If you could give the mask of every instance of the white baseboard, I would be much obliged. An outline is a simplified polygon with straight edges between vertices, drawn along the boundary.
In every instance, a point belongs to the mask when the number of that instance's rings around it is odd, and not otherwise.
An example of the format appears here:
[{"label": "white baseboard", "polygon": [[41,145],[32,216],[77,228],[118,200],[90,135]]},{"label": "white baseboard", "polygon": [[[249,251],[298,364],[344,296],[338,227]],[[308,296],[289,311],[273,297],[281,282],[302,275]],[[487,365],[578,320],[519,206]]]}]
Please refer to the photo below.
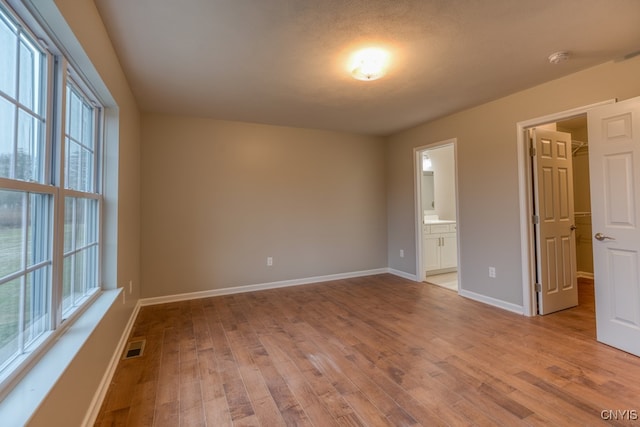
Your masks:
[{"label": "white baseboard", "polygon": [[93,398],[82,424],[83,427],[89,427],[94,425],[111,382],[127,342],[130,333],[134,325],[141,306],[140,301],[138,301],[123,332],[105,373]]},{"label": "white baseboard", "polygon": [[419,281],[417,277],[417,275],[408,273],[390,268],[388,268],[387,271],[389,273],[415,282]]},{"label": "white baseboard", "polygon": [[477,301],[496,307],[512,312],[517,314],[524,315],[524,308],[523,306],[507,302],[466,290],[462,289],[459,289],[459,295]]},{"label": "white baseboard", "polygon": [[382,268],[370,270],[336,274],[281,281],[250,285],[223,288],[164,296],[146,298],[139,300],[139,305],[144,306],[153,305],[181,301],[242,293],[279,288],[331,281],[386,273],[390,272],[388,268]]},{"label": "white baseboard", "polygon": [[577,273],[577,277],[579,278],[594,279],[594,273],[578,271]]}]

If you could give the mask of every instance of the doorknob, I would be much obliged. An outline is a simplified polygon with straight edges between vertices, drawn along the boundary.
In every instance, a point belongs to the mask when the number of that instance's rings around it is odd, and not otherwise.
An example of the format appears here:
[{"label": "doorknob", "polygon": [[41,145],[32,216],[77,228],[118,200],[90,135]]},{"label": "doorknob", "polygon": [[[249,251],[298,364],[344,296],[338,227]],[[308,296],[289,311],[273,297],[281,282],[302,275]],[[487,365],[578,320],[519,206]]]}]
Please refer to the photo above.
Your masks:
[{"label": "doorknob", "polygon": [[611,240],[615,240],[615,238],[607,236],[602,233],[596,233],[594,237],[598,240],[601,241],[603,241],[607,239]]},{"label": "doorknob", "polygon": [[570,228],[571,231],[573,231],[577,229],[577,227],[575,225],[571,225]]}]

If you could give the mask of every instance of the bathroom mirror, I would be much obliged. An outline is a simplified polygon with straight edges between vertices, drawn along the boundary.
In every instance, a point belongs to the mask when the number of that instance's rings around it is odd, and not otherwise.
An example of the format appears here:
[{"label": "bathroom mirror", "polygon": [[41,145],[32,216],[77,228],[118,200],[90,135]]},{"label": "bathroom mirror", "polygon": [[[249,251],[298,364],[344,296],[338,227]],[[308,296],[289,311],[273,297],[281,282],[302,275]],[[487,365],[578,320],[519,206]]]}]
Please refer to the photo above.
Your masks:
[{"label": "bathroom mirror", "polygon": [[435,211],[435,204],[434,177],[434,171],[423,171],[422,176],[422,205],[423,211]]}]

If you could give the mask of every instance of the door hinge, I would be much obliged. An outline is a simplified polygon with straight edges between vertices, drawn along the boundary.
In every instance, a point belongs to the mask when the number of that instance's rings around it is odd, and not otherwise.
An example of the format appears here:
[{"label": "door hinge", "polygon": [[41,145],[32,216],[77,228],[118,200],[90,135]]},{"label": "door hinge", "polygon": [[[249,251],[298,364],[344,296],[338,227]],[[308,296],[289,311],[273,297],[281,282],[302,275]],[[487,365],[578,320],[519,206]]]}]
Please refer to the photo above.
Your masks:
[{"label": "door hinge", "polygon": [[535,144],[532,138],[530,141],[530,155],[531,157],[535,157],[536,155],[536,149]]},{"label": "door hinge", "polygon": [[535,290],[536,292],[540,292],[542,291],[542,287],[540,283],[535,283]]},{"label": "door hinge", "polygon": [[535,225],[539,224],[539,216],[534,214],[533,216],[532,214],[532,223]]}]

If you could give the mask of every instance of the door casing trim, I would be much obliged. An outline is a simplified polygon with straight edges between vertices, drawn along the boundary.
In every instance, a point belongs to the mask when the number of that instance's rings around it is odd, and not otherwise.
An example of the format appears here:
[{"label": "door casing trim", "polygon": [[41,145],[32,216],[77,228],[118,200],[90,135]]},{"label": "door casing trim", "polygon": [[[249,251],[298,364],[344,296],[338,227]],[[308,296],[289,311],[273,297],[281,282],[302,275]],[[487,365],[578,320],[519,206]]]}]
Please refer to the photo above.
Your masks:
[{"label": "door casing trim", "polygon": [[553,123],[586,114],[589,110],[601,106],[615,103],[617,99],[610,99],[604,101],[522,121],[516,123],[518,170],[521,254],[523,297],[523,315],[528,316],[537,316],[537,311],[535,289],[535,244],[532,220],[533,211],[531,201],[533,196],[531,175],[532,171],[529,153],[528,129],[537,126]]}]

